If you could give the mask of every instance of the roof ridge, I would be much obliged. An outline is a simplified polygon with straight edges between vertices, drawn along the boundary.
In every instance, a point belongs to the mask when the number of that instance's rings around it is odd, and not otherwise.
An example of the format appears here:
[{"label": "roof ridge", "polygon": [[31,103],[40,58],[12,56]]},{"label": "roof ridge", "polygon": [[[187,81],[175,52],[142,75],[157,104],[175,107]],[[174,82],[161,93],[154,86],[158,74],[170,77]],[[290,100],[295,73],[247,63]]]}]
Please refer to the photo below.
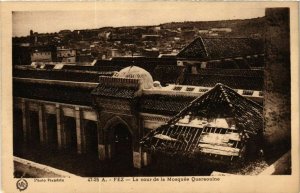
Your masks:
[{"label": "roof ridge", "polygon": [[201,36],[197,37],[199,38],[202,44],[205,51],[206,57],[210,56],[208,54],[208,53],[207,49],[203,40]]},{"label": "roof ridge", "polygon": [[217,85],[218,85],[220,89],[222,94],[226,100],[229,106],[232,108],[233,106],[231,103],[230,98],[229,100],[228,96],[223,87],[224,85],[220,83],[217,83]]},{"label": "roof ridge", "polygon": [[[243,99],[248,102],[251,103],[251,104],[261,108],[263,108],[262,105],[261,105],[254,101],[242,96],[241,95],[237,93],[237,95],[238,97]],[[224,87],[231,91],[236,93],[233,89],[226,85],[223,85]]]}]

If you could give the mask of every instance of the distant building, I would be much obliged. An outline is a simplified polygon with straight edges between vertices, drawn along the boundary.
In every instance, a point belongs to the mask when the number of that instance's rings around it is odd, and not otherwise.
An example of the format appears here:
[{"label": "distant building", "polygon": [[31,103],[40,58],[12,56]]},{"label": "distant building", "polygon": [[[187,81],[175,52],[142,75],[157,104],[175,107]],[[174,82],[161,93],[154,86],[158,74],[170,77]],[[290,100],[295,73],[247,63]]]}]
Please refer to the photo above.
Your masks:
[{"label": "distant building", "polygon": [[232,29],[230,28],[212,28],[211,31],[216,32],[228,32],[226,33],[232,32]]},{"label": "distant building", "polygon": [[52,55],[50,51],[41,51],[35,50],[35,51],[31,53],[31,61],[34,62],[52,62]]},{"label": "distant building", "polygon": [[142,34],[142,40],[145,41],[157,41],[162,37],[159,35],[148,35],[144,34],[143,36]]},{"label": "distant building", "polygon": [[121,52],[117,49],[109,49],[107,52],[107,57],[109,58],[118,57],[122,56]]},{"label": "distant building", "polygon": [[159,51],[157,48],[153,48],[151,49],[144,49],[142,53],[144,56],[149,57],[158,57],[160,52]]},{"label": "distant building", "polygon": [[64,37],[64,36],[72,34],[72,31],[70,30],[60,30],[62,31],[58,31],[60,32],[58,33],[60,37]]},{"label": "distant building", "polygon": [[76,61],[76,51],[75,49],[71,49],[60,47],[62,48],[57,48],[57,59],[59,62],[70,63],[75,63]]},{"label": "distant building", "polygon": [[201,34],[205,34],[209,33],[209,30],[205,30],[207,29],[203,30],[198,30],[198,33]]},{"label": "distant building", "polygon": [[212,36],[218,36],[220,34],[216,33],[210,33],[207,35]]},{"label": "distant building", "polygon": [[77,50],[76,55],[76,62],[83,63],[89,63],[93,61],[94,59],[94,58],[91,52],[91,49],[80,49],[82,50]]},{"label": "distant building", "polygon": [[57,53],[56,46],[52,45],[44,45],[40,46],[33,46],[29,48],[31,49],[30,54],[31,62],[49,62],[56,61],[56,55]]},{"label": "distant building", "polygon": [[154,26],[153,29],[155,32],[159,32],[161,29],[161,27],[159,26]]},{"label": "distant building", "polygon": [[187,39],[193,39],[195,37],[196,33],[194,30],[185,30],[187,31],[182,31],[182,33],[181,33],[184,38]]},{"label": "distant building", "polygon": [[98,34],[98,38],[102,39],[107,40],[109,39],[112,33],[110,32],[102,32]]}]

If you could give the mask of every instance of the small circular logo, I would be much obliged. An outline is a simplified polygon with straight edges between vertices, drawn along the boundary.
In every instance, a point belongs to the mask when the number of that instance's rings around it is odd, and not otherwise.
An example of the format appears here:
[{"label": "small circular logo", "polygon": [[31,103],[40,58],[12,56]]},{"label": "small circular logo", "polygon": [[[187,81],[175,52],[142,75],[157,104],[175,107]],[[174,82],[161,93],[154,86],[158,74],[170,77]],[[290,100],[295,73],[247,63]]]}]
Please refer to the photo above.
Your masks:
[{"label": "small circular logo", "polygon": [[28,185],[28,182],[24,179],[22,178],[18,180],[16,184],[17,188],[18,189],[20,190],[18,191],[25,191],[23,190],[27,189]]}]

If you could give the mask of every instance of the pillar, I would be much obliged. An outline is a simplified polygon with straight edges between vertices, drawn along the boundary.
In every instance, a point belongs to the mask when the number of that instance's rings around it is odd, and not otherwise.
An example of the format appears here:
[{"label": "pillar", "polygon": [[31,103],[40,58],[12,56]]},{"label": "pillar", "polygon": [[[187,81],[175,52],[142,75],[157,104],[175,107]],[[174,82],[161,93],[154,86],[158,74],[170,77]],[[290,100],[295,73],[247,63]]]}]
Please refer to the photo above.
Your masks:
[{"label": "pillar", "polygon": [[107,144],[107,158],[110,159],[112,158],[112,153],[113,149],[112,151],[112,145],[111,144]]},{"label": "pillar", "polygon": [[28,112],[26,106],[25,100],[23,98],[21,102],[22,117],[22,121],[23,137],[23,141],[26,143],[27,142],[28,134],[27,130],[29,129],[27,129],[28,125],[28,117],[29,119]]},{"label": "pillar", "polygon": [[97,126],[98,142],[98,154],[99,160],[104,161],[106,158],[106,150],[104,136],[105,136],[102,128],[100,122],[100,116],[97,112]]},{"label": "pillar", "polygon": [[62,149],[63,145],[63,122],[61,112],[60,105],[57,104],[56,107],[56,113],[57,129],[57,135],[58,149]]},{"label": "pillar", "polygon": [[103,161],[104,159],[105,161],[106,155],[105,157],[106,152],[105,149],[105,145],[103,144],[98,144],[98,154],[99,160]]},{"label": "pillar", "polygon": [[80,125],[82,125],[81,120],[81,112],[79,107],[75,107],[75,113],[76,127],[76,131],[77,147],[77,153],[80,154],[82,153],[82,147],[81,130],[82,126]]},{"label": "pillar", "polygon": [[46,121],[43,105],[40,104],[38,108],[38,112],[39,124],[40,140],[40,141],[42,144],[47,142],[46,137],[47,136]]},{"label": "pillar", "polygon": [[81,125],[82,125],[81,129],[82,141],[82,153],[86,153],[87,149],[86,143],[86,139],[87,141],[86,136],[87,122],[84,120],[83,119]]},{"label": "pillar", "polygon": [[143,163],[143,166],[148,166],[151,162],[151,155],[149,153],[145,152],[142,153],[143,157],[143,161],[142,159]]},{"label": "pillar", "polygon": [[142,168],[142,154],[140,146],[139,148],[136,149],[138,150],[134,150],[133,153],[133,164],[134,168],[138,168],[138,169]]}]

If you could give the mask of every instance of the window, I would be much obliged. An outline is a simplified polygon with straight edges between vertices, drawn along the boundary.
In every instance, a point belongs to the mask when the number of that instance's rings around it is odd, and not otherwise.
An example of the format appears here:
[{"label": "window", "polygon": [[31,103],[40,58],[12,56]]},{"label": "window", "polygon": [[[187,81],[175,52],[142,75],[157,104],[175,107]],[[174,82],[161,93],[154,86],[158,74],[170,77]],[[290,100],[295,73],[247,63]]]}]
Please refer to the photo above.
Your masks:
[{"label": "window", "polygon": [[180,86],[176,86],[172,89],[175,91],[179,91],[183,88]]},{"label": "window", "polygon": [[253,95],[253,92],[255,91],[247,90],[243,90],[243,95],[251,95],[249,96]]},{"label": "window", "polygon": [[186,91],[190,91],[190,92],[194,90],[196,88],[191,87],[187,87],[186,90]]},{"label": "window", "polygon": [[200,87],[199,92],[207,92],[208,90],[209,89],[201,88]]}]

